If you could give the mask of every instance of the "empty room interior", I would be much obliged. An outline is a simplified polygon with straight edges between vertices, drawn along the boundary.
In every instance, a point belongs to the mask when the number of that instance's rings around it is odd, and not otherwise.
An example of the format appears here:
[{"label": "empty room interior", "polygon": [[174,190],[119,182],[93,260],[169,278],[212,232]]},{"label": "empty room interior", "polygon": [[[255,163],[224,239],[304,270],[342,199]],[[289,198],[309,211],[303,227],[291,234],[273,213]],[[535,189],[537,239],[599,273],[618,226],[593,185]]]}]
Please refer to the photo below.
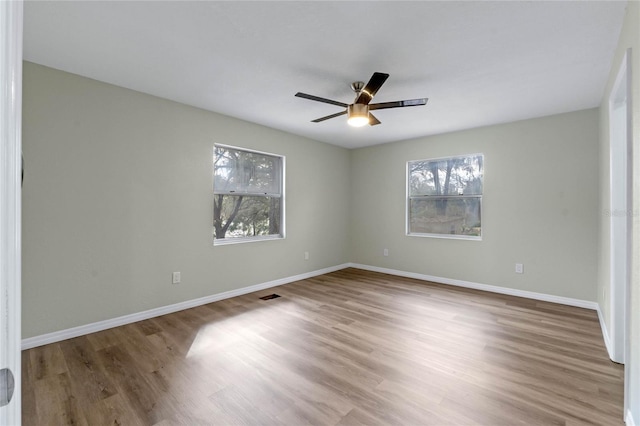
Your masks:
[{"label": "empty room interior", "polygon": [[362,425],[640,425],[640,144],[640,5],[637,1],[479,2],[351,2],[29,1],[24,3],[22,81],[22,236],[20,400],[23,424],[136,425]]}]

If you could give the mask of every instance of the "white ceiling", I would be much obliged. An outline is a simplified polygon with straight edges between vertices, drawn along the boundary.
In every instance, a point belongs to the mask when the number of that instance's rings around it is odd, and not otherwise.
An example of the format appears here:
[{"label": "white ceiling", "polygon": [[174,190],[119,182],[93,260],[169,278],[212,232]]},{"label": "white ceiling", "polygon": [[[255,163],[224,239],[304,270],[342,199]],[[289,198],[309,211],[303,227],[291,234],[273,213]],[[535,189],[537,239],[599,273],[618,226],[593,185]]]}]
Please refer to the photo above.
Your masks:
[{"label": "white ceiling", "polygon": [[[203,2],[175,1],[107,2],[29,1],[25,3],[24,56],[26,60],[345,147],[351,148],[589,108],[600,104],[627,2],[609,1],[456,2],[446,1],[413,2],[323,1],[291,2]],[[348,127],[345,116],[315,124],[309,120],[341,111],[339,107],[293,97],[299,91],[348,103],[354,100],[349,84],[357,80],[367,81],[375,70],[391,74],[373,103],[424,97],[430,98],[427,106],[382,110],[375,112],[382,125],[360,128]]]}]

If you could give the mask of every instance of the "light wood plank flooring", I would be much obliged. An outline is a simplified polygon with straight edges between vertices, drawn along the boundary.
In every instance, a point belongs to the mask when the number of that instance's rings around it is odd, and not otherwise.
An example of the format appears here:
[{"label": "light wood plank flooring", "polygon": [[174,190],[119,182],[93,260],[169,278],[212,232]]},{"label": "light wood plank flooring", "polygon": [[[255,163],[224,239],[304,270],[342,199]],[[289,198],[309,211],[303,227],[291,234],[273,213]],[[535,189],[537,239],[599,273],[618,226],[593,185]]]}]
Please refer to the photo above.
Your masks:
[{"label": "light wood plank flooring", "polygon": [[[608,359],[595,311],[458,288],[353,269],[347,269],[322,276],[41,347],[23,351],[23,424],[28,425],[280,425],[622,425],[623,368]],[[263,301],[258,297],[277,292],[282,297]]]}]

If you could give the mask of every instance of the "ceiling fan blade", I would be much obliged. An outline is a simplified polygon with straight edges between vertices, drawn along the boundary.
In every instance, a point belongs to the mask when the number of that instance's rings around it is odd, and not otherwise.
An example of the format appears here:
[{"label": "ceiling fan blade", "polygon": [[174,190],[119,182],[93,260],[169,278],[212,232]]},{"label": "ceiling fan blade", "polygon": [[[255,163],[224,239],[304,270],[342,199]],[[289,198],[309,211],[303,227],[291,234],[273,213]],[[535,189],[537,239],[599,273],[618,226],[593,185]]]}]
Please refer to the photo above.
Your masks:
[{"label": "ceiling fan blade", "polygon": [[343,115],[347,113],[346,109],[345,111],[344,111],[330,115],[313,120],[312,121],[312,122],[317,123],[333,118]]},{"label": "ceiling fan blade", "polygon": [[369,113],[369,125],[372,126],[377,125],[382,123],[373,115],[373,114]]},{"label": "ceiling fan blade", "polygon": [[373,98],[377,92],[387,79],[390,74],[375,72],[369,81],[363,89],[358,97],[355,102],[361,104],[368,104]]},{"label": "ceiling fan blade", "polygon": [[303,93],[302,92],[298,92],[294,96],[311,100],[330,104],[338,106],[345,107],[345,109],[348,105],[348,104],[320,97]]},{"label": "ceiling fan blade", "polygon": [[421,98],[419,99],[406,100],[400,101],[388,102],[373,104],[369,104],[369,110],[387,109],[390,108],[405,107],[425,105],[429,98]]}]

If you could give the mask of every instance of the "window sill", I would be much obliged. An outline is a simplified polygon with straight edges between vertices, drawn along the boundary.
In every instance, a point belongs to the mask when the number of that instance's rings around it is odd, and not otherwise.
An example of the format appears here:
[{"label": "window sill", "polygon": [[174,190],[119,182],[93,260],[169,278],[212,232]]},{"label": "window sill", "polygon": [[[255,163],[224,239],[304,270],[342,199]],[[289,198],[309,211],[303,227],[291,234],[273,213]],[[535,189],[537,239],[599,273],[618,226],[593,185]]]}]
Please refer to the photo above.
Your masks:
[{"label": "window sill", "polygon": [[457,235],[447,234],[439,234],[417,233],[407,233],[406,235],[410,237],[420,237],[431,238],[448,239],[465,240],[478,241],[482,241],[482,236]]},{"label": "window sill", "polygon": [[237,244],[257,242],[263,241],[282,240],[285,238],[281,235],[275,235],[273,236],[265,236],[253,237],[237,238],[239,237],[234,238],[214,239],[213,244],[215,246],[220,246]]}]

